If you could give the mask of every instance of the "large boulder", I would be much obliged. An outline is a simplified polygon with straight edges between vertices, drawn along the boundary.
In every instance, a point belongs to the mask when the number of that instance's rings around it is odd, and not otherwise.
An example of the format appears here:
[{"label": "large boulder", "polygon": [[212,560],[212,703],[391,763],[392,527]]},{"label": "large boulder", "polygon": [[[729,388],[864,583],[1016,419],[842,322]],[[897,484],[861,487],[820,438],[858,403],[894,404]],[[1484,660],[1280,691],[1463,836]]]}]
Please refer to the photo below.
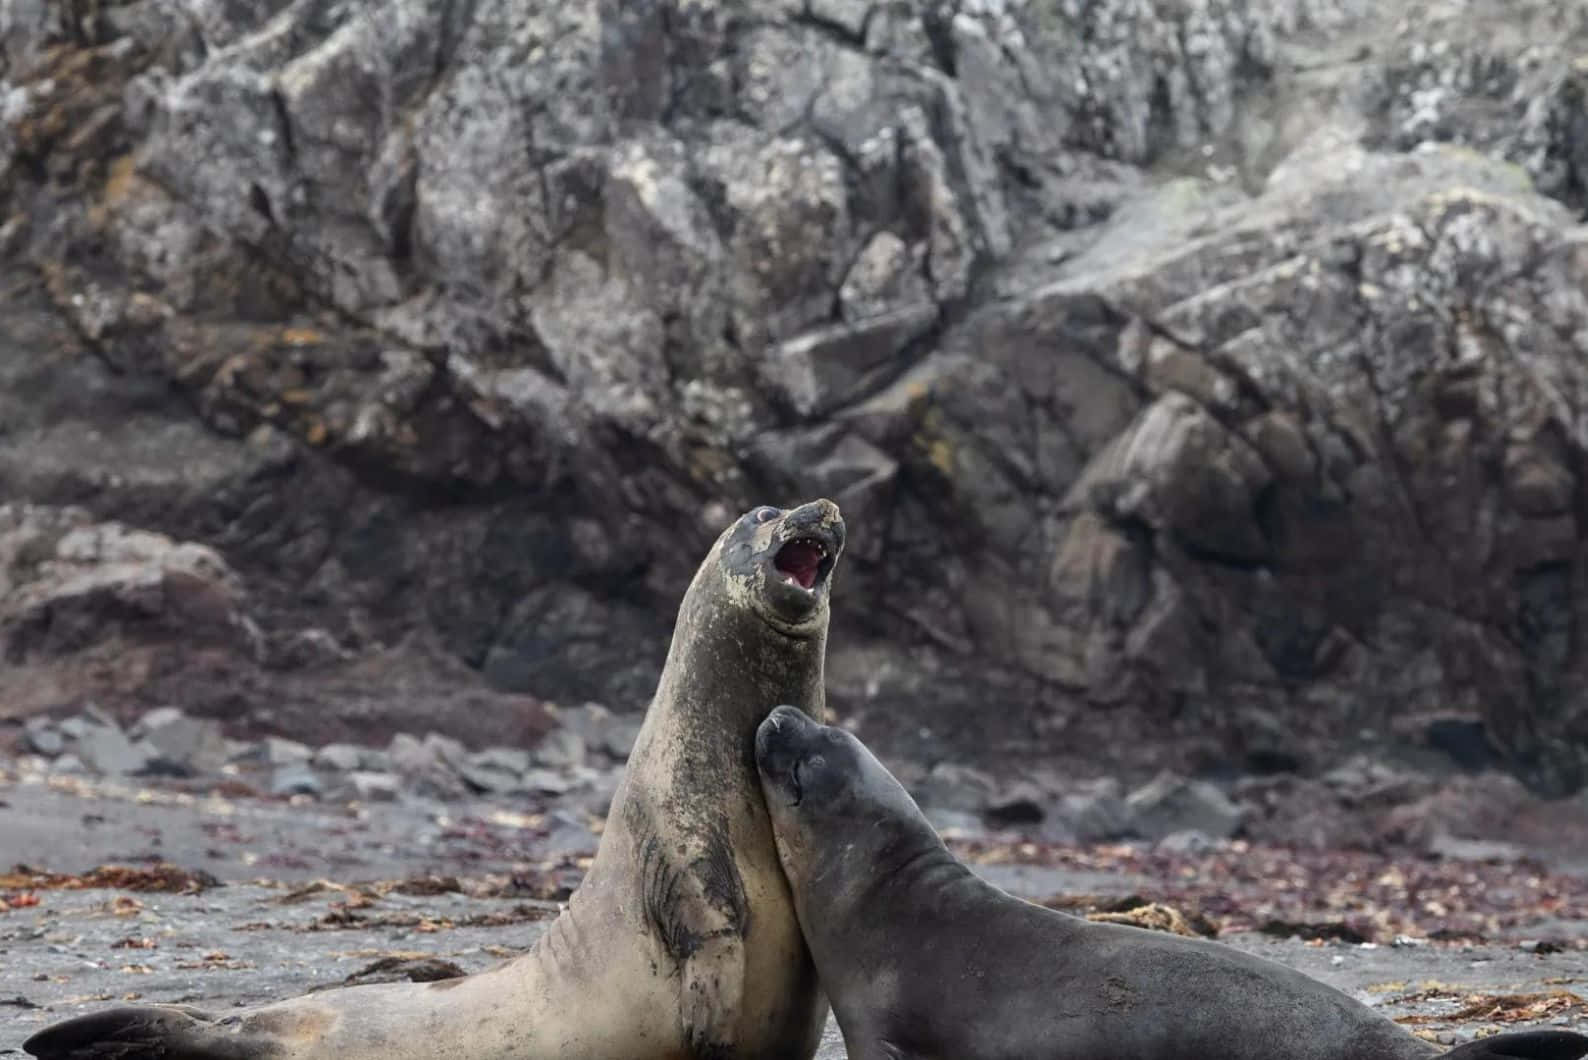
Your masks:
[{"label": "large boulder", "polygon": [[[0,271],[17,309],[0,349],[0,489],[211,547],[247,582],[254,657],[232,655],[233,713],[344,737],[434,708],[416,728],[500,743],[466,707],[483,680],[511,714],[529,696],[639,708],[654,683],[677,598],[712,535],[739,507],[826,493],[851,513],[854,550],[839,576],[833,699],[880,741],[967,752],[1039,751],[1082,772],[1226,769],[1258,762],[1316,767],[1392,737],[1400,717],[1443,712],[1474,718],[1502,761],[1536,790],[1559,795],[1588,781],[1580,489],[1588,256],[1572,210],[1584,205],[1583,34],[1546,4],[1433,4],[1419,17],[1353,0],[858,4],[840,0],[418,4],[145,0],[138,4],[0,5]],[[396,658],[425,695],[382,706],[380,661]]]}]

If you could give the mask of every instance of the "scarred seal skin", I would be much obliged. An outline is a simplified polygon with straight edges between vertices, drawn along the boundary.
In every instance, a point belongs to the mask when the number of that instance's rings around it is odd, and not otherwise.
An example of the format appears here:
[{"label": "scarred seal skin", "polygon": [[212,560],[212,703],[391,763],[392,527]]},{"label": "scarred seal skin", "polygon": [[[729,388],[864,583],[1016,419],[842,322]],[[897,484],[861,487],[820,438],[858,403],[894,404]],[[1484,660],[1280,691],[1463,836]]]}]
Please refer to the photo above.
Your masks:
[{"label": "scarred seal skin", "polygon": [[762,506],[744,514],[721,534],[684,595],[660,684],[645,717],[591,868],[565,909],[529,953],[477,975],[425,984],[381,984],[332,990],[221,1015],[178,1006],[116,1007],[51,1025],[23,1043],[27,1052],[46,1060],[301,1060],[685,1060],[810,1060],[827,1012],[780,867],[752,758],[755,730],[773,704],[791,701],[819,716],[825,711],[823,671],[832,574],[844,546],[844,524],[836,504],[822,499],[788,510]]},{"label": "scarred seal skin", "polygon": [[1122,925],[1095,923],[1019,900],[981,880],[951,854],[901,785],[853,734],[818,723],[793,706],[779,706],[757,730],[757,762],[781,860],[793,890],[796,911],[852,1060],[1275,1060],[1423,1060],[1440,1055],[1456,1060],[1573,1060],[1588,1052],[1588,1037],[1566,1031],[1534,1031],[1488,1037],[1445,1053],[1335,989],[1279,964],[1215,943]]}]

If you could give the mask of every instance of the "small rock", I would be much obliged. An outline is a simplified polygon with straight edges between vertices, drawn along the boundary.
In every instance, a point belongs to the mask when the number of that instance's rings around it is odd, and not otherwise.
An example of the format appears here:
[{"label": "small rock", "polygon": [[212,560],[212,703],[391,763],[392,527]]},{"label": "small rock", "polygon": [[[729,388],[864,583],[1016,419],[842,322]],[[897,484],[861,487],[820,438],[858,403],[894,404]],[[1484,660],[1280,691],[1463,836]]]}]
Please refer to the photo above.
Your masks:
[{"label": "small rock", "polygon": [[1158,841],[1153,849],[1155,853],[1184,856],[1203,853],[1214,845],[1214,841],[1201,831],[1194,829],[1172,832]]},{"label": "small rock", "polygon": [[469,753],[460,741],[432,731],[425,736],[423,746],[431,751],[438,760],[454,770],[459,769],[469,761]]},{"label": "small rock", "polygon": [[52,761],[49,768],[52,773],[59,774],[81,775],[88,771],[83,761],[75,754],[67,753],[59,756]]},{"label": "small rock", "polygon": [[263,743],[243,740],[236,740],[228,738],[226,742],[228,763],[255,763],[263,761],[266,753]]},{"label": "small rock", "polygon": [[144,771],[149,763],[149,749],[136,747],[120,727],[90,724],[84,727],[76,742],[76,753],[92,770],[103,775],[116,776],[133,775]]},{"label": "small rock", "polygon": [[1456,861],[1503,863],[1513,863],[1525,856],[1522,848],[1514,844],[1502,841],[1479,840],[1462,838],[1441,832],[1431,837],[1427,845],[1428,853],[1438,857]]},{"label": "small rock", "polygon": [[445,799],[457,798],[469,794],[468,789],[454,769],[440,757],[441,742],[428,739],[423,742],[409,734],[399,732],[393,738],[388,751],[394,771],[408,782],[415,793],[425,797]]},{"label": "small rock", "polygon": [[564,774],[546,768],[533,768],[523,775],[520,782],[524,789],[552,796],[559,796],[569,791],[572,786],[571,780]]},{"label": "small rock", "polygon": [[1243,811],[1218,788],[1207,782],[1187,779],[1165,771],[1148,784],[1129,795],[1126,800],[1131,830],[1145,839],[1158,840],[1180,831],[1196,830],[1214,838],[1227,838],[1235,834],[1243,819]]},{"label": "small rock", "polygon": [[502,769],[487,765],[480,765],[470,762],[464,764],[458,771],[464,782],[477,792],[489,794],[507,793],[520,787],[521,773]]},{"label": "small rock", "polygon": [[1044,792],[1030,782],[1018,782],[1006,789],[993,794],[983,812],[988,823],[997,828],[1015,827],[1041,824],[1047,815],[1045,804],[1048,800]]},{"label": "small rock", "polygon": [[349,773],[347,778],[357,798],[367,802],[386,802],[395,800],[399,792],[399,778],[390,773],[359,770]]},{"label": "small rock", "polygon": [[80,715],[67,718],[58,723],[57,729],[66,739],[75,740],[79,739],[91,728],[101,727],[101,723]]},{"label": "small rock", "polygon": [[626,761],[629,757],[640,730],[643,718],[637,715],[615,716],[599,747],[615,760]]},{"label": "small rock", "polygon": [[548,829],[546,836],[536,848],[552,856],[567,854],[593,852],[598,844],[598,837],[570,811],[558,809],[549,814],[547,819]]},{"label": "small rock", "polygon": [[945,837],[981,837],[987,835],[987,830],[980,817],[973,813],[940,807],[922,807],[924,815],[938,833]]},{"label": "small rock", "polygon": [[599,772],[576,789],[567,792],[565,804],[595,817],[604,818],[609,815],[612,802],[621,779],[621,772],[616,770]]},{"label": "small rock", "polygon": [[225,765],[228,754],[227,743],[218,723],[212,720],[196,718],[175,707],[161,707],[147,712],[131,729],[129,735],[147,745],[151,759],[148,771],[176,776],[190,776],[216,773]]},{"label": "small rock", "polygon": [[361,748],[362,754],[360,766],[361,770],[369,772],[393,772],[393,765],[389,752],[385,750],[372,748]]},{"label": "small rock", "polygon": [[266,764],[279,767],[298,764],[307,764],[311,759],[314,753],[308,746],[298,741],[272,736],[263,740],[263,757]]},{"label": "small rock", "polygon": [[948,810],[969,814],[980,812],[989,805],[997,786],[990,776],[974,768],[948,763],[937,763],[915,787],[912,794],[921,807]]},{"label": "small rock", "polygon": [[272,795],[287,796],[302,794],[319,797],[323,791],[323,784],[306,762],[296,762],[277,767],[272,776],[270,790]]},{"label": "small rock", "polygon": [[314,753],[312,761],[316,767],[338,772],[354,772],[364,767],[366,749],[348,743],[338,743],[324,746]]},{"label": "small rock", "polygon": [[1119,782],[1114,778],[1105,778],[1066,795],[1060,800],[1059,815],[1068,825],[1079,843],[1096,842],[1119,838],[1128,832],[1130,817]]},{"label": "small rock", "polygon": [[38,754],[53,757],[61,754],[64,749],[64,738],[51,719],[36,716],[28,719],[25,723],[23,732],[24,744],[28,749]]},{"label": "small rock", "polygon": [[548,732],[533,751],[534,762],[542,767],[563,768],[582,765],[586,757],[586,744],[578,733],[567,727],[559,727]]},{"label": "small rock", "polygon": [[492,769],[517,775],[522,774],[530,769],[532,765],[531,757],[528,751],[519,748],[493,747],[478,752],[469,757],[468,764],[480,768]]}]

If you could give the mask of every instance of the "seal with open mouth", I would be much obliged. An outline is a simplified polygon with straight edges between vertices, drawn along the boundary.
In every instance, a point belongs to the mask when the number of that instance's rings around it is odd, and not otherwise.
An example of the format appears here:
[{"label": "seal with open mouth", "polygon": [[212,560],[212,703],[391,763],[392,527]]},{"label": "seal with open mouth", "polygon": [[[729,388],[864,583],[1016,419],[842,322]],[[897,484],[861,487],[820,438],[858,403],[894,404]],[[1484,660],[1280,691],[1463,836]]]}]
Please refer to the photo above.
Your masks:
[{"label": "seal with open mouth", "polygon": [[1212,942],[1122,925],[1095,923],[1022,901],[979,879],[947,849],[904,788],[856,737],[840,729],[819,724],[790,705],[771,711],[757,732],[757,763],[778,846],[802,928],[845,1041],[849,1060],[1182,1060],[1429,1060],[1574,1060],[1588,1052],[1588,1036],[1553,1029],[1496,1035],[1444,1052],[1332,987],[1279,964]]},{"label": "seal with open mouth", "polygon": [[664,669],[618,790],[593,865],[565,909],[527,954],[490,970],[455,980],[345,987],[222,1015],[176,1006],[116,1007],[46,1027],[23,1044],[28,1053],[50,1060],[298,1060],[311,1057],[326,1060],[706,1060],[810,1060],[827,1013],[778,860],[754,765],[754,732],[773,703],[794,702],[819,716],[825,708],[823,674],[832,574],[844,546],[844,524],[836,504],[820,499],[791,510],[763,507],[745,513],[721,534],[684,595]]}]

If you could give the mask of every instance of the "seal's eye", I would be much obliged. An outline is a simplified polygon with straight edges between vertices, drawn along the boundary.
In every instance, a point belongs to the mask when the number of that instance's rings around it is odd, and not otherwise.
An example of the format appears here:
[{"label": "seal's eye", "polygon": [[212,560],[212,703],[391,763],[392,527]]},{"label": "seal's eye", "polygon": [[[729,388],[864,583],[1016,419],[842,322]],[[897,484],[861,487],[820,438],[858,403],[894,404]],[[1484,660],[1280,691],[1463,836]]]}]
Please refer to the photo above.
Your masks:
[{"label": "seal's eye", "polygon": [[763,507],[756,510],[753,514],[753,519],[756,524],[764,524],[769,522],[776,518],[781,514],[780,510],[772,507]]}]

